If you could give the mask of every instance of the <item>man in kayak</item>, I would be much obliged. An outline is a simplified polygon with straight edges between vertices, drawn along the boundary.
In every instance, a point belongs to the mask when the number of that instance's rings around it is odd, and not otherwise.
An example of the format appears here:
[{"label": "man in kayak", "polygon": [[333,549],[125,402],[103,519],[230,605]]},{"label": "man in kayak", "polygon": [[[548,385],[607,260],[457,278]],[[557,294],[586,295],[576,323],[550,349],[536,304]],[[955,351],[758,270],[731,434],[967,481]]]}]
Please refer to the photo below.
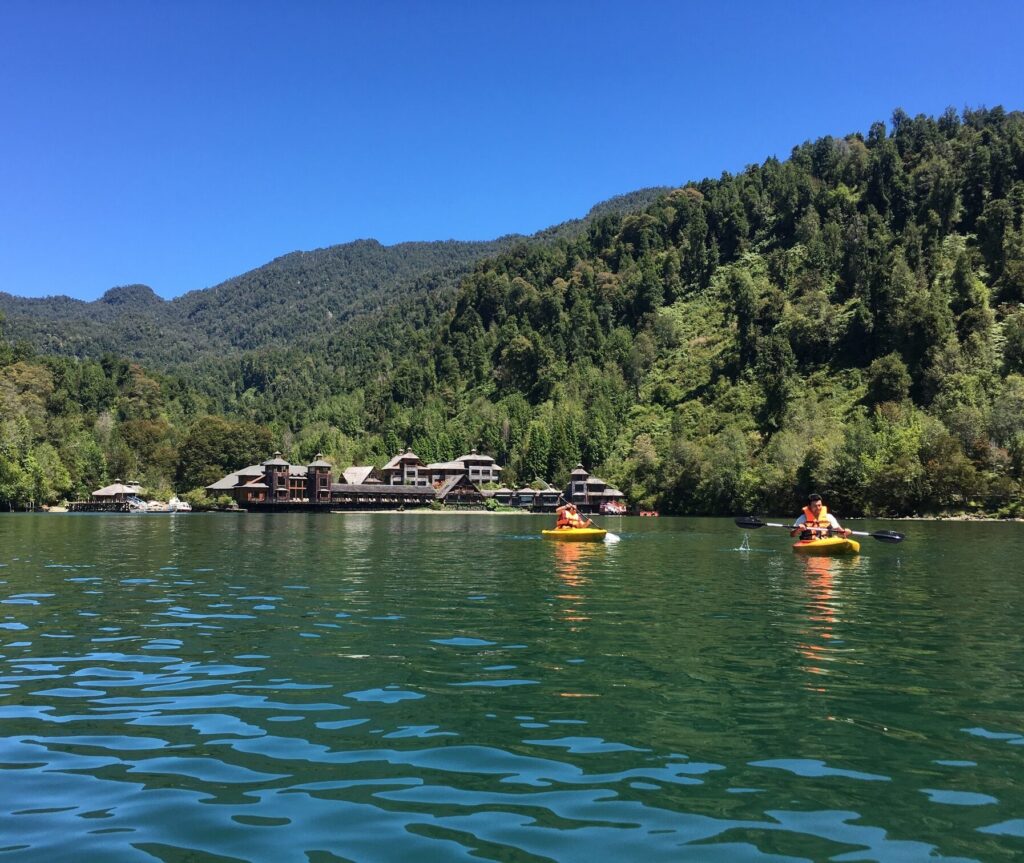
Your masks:
[{"label": "man in kayak", "polygon": [[798,536],[803,540],[826,536],[837,535],[848,537],[852,534],[851,530],[842,528],[835,516],[829,513],[819,494],[813,493],[808,496],[808,504],[803,509],[802,513],[796,520],[791,531],[791,536]]},{"label": "man in kayak", "polygon": [[560,529],[581,528],[589,526],[593,523],[589,518],[585,519],[581,516],[576,507],[573,503],[569,502],[556,509],[556,529]]}]

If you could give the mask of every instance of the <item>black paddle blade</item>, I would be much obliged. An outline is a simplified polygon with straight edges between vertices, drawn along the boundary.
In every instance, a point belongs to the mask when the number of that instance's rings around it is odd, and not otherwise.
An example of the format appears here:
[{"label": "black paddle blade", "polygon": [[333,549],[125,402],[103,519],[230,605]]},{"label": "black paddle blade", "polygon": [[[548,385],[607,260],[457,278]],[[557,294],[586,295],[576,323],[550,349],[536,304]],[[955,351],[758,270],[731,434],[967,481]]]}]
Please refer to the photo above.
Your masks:
[{"label": "black paddle blade", "polygon": [[870,533],[870,536],[875,539],[883,542],[892,543],[899,543],[905,539],[905,535],[901,533],[893,531],[881,531]]},{"label": "black paddle blade", "polygon": [[747,516],[734,519],[735,523],[738,527],[748,529],[757,529],[766,526],[765,523],[752,516]]}]

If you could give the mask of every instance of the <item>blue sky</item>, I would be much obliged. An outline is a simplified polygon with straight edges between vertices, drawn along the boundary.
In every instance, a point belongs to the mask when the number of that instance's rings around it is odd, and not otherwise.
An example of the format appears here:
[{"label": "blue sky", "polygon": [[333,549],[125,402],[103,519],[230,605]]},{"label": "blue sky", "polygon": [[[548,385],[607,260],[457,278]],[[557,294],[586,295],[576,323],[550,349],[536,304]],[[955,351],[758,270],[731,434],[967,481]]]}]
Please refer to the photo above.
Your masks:
[{"label": "blue sky", "polygon": [[23,296],[62,294],[92,300],[116,285],[144,283],[166,298],[217,284],[285,253],[373,237],[388,245],[409,240],[488,239],[509,233],[529,233],[583,214],[595,203],[645,186],[681,184],[780,156],[807,139],[863,131],[898,108],[938,116],[947,106],[1024,108],[1024,67],[1019,54],[1024,2],[903,2],[582,2],[363,2],[224,0],[9,0],[0,6],[0,290]]}]

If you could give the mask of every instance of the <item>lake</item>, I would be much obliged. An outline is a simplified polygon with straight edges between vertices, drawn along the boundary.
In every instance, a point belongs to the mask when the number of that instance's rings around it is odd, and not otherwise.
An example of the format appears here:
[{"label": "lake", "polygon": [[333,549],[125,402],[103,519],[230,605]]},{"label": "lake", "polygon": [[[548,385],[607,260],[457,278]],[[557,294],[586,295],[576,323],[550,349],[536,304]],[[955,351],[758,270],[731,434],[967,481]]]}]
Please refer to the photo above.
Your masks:
[{"label": "lake", "polygon": [[741,531],[729,519],[600,518],[622,538],[615,544],[563,544],[538,537],[550,520],[539,516],[412,513],[309,515],[0,515],[0,861],[303,861],[541,861],[1012,860],[1024,855],[1024,523],[850,521],[855,530],[898,529],[909,537],[899,546],[862,538],[862,554],[848,559],[798,558],[784,529]]}]

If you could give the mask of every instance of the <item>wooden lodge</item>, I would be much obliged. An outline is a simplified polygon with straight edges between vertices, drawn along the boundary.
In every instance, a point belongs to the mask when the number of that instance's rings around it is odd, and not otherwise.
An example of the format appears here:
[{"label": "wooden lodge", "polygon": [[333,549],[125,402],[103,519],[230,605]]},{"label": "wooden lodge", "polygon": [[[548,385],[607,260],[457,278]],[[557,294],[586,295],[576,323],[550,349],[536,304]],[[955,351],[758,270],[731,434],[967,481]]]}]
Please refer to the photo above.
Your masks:
[{"label": "wooden lodge", "polygon": [[389,484],[428,485],[438,489],[454,477],[464,476],[476,486],[499,482],[501,469],[492,457],[480,454],[474,449],[469,453],[449,462],[425,464],[408,448],[404,453],[398,455],[391,459],[381,470],[382,482]]},{"label": "wooden lodge", "polygon": [[380,469],[370,466],[353,466],[343,471],[338,482],[334,482],[334,467],[318,453],[309,465],[292,465],[278,451],[264,463],[243,468],[206,487],[211,496],[229,495],[238,507],[257,512],[357,510],[361,511],[402,510],[427,506],[439,501],[447,507],[481,509],[491,497],[499,504],[533,512],[553,512],[564,499],[573,500],[582,511],[597,512],[606,500],[622,500],[622,493],[589,474],[579,465],[573,472],[569,487],[563,492],[544,483],[542,488],[482,490],[481,485],[498,483],[501,469],[491,457],[473,451],[451,462],[424,464],[410,449],[392,458]]},{"label": "wooden lodge", "polygon": [[373,466],[354,466],[343,472],[340,483],[333,481],[333,466],[318,453],[314,461],[306,465],[293,465],[283,459],[281,452],[275,452],[272,458],[260,464],[243,468],[206,487],[208,493],[215,496],[229,495],[239,507],[254,511],[308,511],[400,509],[430,505],[436,498],[433,488],[413,483],[383,483],[379,472]]},{"label": "wooden lodge", "polygon": [[609,486],[607,482],[591,475],[582,467],[579,463],[571,473],[569,484],[565,492],[565,499],[574,503],[581,512],[595,513],[600,512],[605,508],[617,509],[620,505],[624,509],[624,494],[616,488]]}]

